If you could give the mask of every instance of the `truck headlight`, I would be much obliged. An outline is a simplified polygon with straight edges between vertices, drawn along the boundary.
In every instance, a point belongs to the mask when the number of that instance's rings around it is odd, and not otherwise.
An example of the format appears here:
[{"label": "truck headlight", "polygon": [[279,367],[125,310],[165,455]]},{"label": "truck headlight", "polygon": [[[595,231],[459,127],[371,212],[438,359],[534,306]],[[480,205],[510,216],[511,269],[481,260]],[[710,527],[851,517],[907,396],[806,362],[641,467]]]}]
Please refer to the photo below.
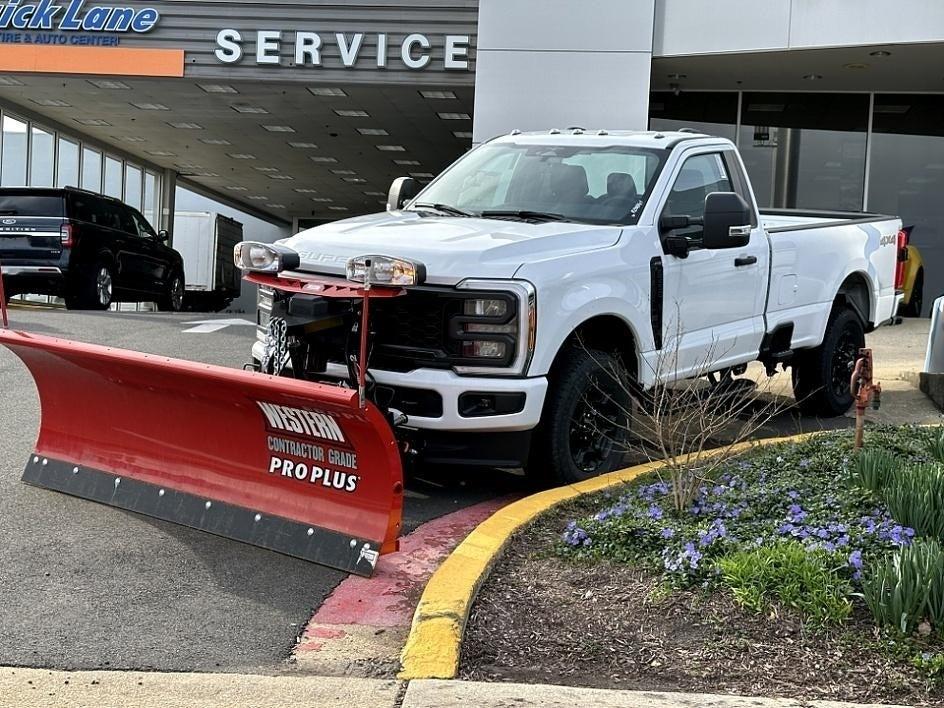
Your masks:
[{"label": "truck headlight", "polygon": [[277,273],[286,270],[292,270],[298,268],[300,263],[300,256],[296,251],[281,245],[247,241],[236,244],[234,251],[234,261],[236,266],[242,270],[257,272]]},{"label": "truck headlight", "polygon": [[424,264],[414,261],[380,255],[366,255],[353,258],[347,262],[346,273],[347,280],[365,284],[395,286],[406,286],[422,284],[425,280],[426,270]]},{"label": "truck headlight", "polygon": [[503,281],[469,280],[458,284],[457,289],[477,291],[463,298],[461,314],[451,317],[449,323],[449,337],[458,343],[462,364],[454,368],[458,374],[520,375],[525,372],[534,350],[536,326],[536,293],[532,285],[524,281]]}]

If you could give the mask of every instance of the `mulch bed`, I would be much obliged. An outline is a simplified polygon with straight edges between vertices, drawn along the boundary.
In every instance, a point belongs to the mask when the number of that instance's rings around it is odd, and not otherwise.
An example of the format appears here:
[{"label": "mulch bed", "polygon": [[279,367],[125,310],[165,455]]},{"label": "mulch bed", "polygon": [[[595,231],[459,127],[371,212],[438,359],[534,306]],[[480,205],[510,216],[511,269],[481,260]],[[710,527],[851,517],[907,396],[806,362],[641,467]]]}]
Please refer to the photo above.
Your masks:
[{"label": "mulch bed", "polygon": [[516,536],[482,588],[472,610],[463,647],[461,677],[475,680],[537,682],[601,688],[696,692],[944,706],[944,688],[931,686],[916,668],[883,652],[872,625],[860,607],[850,623],[828,632],[809,632],[795,617],[754,615],[741,610],[725,594],[694,591],[664,591],[657,578],[646,572],[613,563],[572,563],[549,554],[568,520],[591,508],[587,501],[552,512]]}]

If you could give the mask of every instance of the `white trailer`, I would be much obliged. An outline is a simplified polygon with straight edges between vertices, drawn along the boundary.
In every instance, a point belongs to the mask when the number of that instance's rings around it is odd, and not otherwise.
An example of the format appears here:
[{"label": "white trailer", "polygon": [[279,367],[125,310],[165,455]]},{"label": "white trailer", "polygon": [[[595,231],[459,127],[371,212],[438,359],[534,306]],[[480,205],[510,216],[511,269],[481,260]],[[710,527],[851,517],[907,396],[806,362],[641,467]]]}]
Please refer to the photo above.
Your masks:
[{"label": "white trailer", "polygon": [[240,222],[214,212],[176,212],[173,236],[173,246],[184,258],[186,294],[184,304],[187,310],[220,311],[240,295],[241,273],[235,267],[232,256],[235,245],[242,240],[243,227]]}]

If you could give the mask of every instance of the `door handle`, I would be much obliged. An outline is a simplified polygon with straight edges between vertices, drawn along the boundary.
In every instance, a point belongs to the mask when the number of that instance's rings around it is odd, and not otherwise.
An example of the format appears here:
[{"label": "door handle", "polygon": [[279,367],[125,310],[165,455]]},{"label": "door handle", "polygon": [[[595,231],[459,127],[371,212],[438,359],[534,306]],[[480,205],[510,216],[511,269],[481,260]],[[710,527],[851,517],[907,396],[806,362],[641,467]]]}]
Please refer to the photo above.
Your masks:
[{"label": "door handle", "polygon": [[735,267],[741,267],[756,264],[757,262],[757,256],[741,256],[736,258],[734,262]]}]

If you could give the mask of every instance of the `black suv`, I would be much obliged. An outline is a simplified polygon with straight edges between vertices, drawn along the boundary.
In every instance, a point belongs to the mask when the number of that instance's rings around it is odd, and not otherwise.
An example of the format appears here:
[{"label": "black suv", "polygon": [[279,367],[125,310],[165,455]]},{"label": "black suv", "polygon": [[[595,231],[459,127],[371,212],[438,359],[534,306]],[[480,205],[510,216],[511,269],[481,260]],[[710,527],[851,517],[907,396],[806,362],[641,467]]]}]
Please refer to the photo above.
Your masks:
[{"label": "black suv", "polygon": [[0,192],[0,264],[6,296],[25,293],[53,295],[63,297],[69,309],[107,309],[113,301],[156,301],[160,309],[176,311],[181,309],[185,289],[183,258],[165,243],[168,239],[166,231],[156,232],[140,212],[116,199],[80,189],[2,188]]}]

